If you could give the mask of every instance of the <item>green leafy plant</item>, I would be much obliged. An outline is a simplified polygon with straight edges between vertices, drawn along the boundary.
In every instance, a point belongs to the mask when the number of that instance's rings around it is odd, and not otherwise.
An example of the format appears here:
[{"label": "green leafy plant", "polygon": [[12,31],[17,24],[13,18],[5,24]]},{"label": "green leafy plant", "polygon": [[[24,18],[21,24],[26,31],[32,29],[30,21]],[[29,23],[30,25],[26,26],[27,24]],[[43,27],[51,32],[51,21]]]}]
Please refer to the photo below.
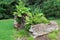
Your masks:
[{"label": "green leafy plant", "polygon": [[[30,16],[28,15],[29,13],[30,8],[25,7],[25,5],[23,1],[21,0],[19,0],[18,6],[17,4],[16,7],[16,12],[14,12],[14,16],[16,13],[17,18],[16,19],[18,23],[19,24],[23,24],[21,25],[24,29],[26,18],[26,16]],[[23,25],[24,25],[24,26],[23,27]]]},{"label": "green leafy plant", "polygon": [[10,4],[16,0],[0,0],[0,4]]},{"label": "green leafy plant", "polygon": [[13,17],[12,13],[13,13],[14,10],[15,12],[15,3],[16,5],[18,0],[17,1],[15,0],[0,0],[0,19],[12,18]]},{"label": "green leafy plant", "polygon": [[27,29],[28,31],[32,24],[33,25],[39,24],[42,23],[46,23],[44,24],[48,23],[47,24],[49,23],[49,19],[48,21],[44,16],[43,13],[36,13],[34,14],[35,15],[31,14],[34,15],[29,18],[30,17],[26,17],[26,22],[25,27],[26,31]]},{"label": "green leafy plant", "polygon": [[[25,29],[28,30],[29,30],[29,29],[31,26],[32,25],[43,23],[48,23],[49,21],[45,18],[43,13],[42,13],[41,9],[38,8],[40,7],[36,7],[33,12],[31,9],[31,7],[25,7],[26,3],[25,5],[24,2],[21,0],[19,0],[19,4],[17,5],[16,6],[16,12],[13,13],[16,14],[17,14],[18,18],[17,22],[20,24],[25,23],[22,25],[25,25]],[[21,20],[24,19],[24,21]]]},{"label": "green leafy plant", "polygon": [[24,15],[22,14],[27,14],[29,12],[29,8],[25,7],[25,5],[22,0],[19,0],[19,5],[16,5],[16,12],[14,12],[15,15],[17,13],[18,16],[21,17]]}]

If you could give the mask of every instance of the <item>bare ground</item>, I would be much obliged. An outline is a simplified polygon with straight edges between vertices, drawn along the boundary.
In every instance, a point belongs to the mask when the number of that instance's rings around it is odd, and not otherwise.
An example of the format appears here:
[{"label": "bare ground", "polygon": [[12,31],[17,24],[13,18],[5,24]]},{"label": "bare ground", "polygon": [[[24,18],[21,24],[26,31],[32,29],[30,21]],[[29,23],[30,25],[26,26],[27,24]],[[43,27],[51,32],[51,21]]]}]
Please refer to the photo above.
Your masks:
[{"label": "bare ground", "polygon": [[46,36],[48,35],[45,35],[43,36],[38,37],[34,40],[51,40]]}]

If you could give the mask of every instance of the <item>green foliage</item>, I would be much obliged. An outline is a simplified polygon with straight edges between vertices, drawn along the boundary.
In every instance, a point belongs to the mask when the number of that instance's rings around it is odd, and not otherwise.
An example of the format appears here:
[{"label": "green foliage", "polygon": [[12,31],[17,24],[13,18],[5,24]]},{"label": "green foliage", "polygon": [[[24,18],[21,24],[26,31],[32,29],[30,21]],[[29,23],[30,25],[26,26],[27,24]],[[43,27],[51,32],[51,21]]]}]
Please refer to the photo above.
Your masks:
[{"label": "green foliage", "polygon": [[36,24],[44,23],[48,23],[48,20],[44,17],[43,13],[35,13],[37,14],[33,16],[35,17],[31,18],[33,19],[33,23]]},{"label": "green foliage", "polygon": [[50,16],[56,17],[60,17],[60,2],[57,2],[57,0],[49,0],[44,2],[42,7],[43,11],[47,18],[48,17],[52,17]]},{"label": "green foliage", "polygon": [[19,5],[16,5],[16,9],[17,11],[13,13],[16,14],[16,12],[18,16],[21,17],[22,17],[22,14],[25,14],[29,12],[29,8],[25,7],[25,5],[22,0],[19,0]]},{"label": "green foliage", "polygon": [[[0,14],[1,17],[0,18],[3,18],[1,19],[6,18],[12,17],[13,10],[14,12],[15,10],[15,4],[18,2],[19,6],[17,4],[16,6],[17,10],[16,8],[18,15],[19,16],[23,16],[21,14],[29,13],[27,12],[29,11],[34,14],[34,13],[39,12],[39,14],[41,9],[42,11],[46,17],[50,17],[51,16],[56,17],[60,17],[60,7],[59,9],[60,5],[60,1],[58,0],[19,0],[20,1],[19,3],[18,0],[5,0],[0,0],[0,12],[1,16]],[[23,1],[23,2],[22,3],[22,1]],[[19,9],[20,9],[20,10],[19,11]],[[36,12],[36,10],[37,10],[37,11]],[[16,12],[15,11],[15,13],[16,13]],[[2,13],[3,13],[3,14],[2,15]],[[6,15],[6,16],[5,17],[5,15]]]},{"label": "green foliage", "polygon": [[3,16],[0,12],[0,18],[3,18]]},{"label": "green foliage", "polygon": [[0,0],[0,4],[10,4],[14,1],[16,0]]},{"label": "green foliage", "polygon": [[[24,6],[26,5],[22,0],[19,0],[19,4],[18,5],[16,5],[16,12],[14,12],[14,14],[17,14],[18,17],[20,17],[20,18],[18,18],[18,23],[20,21],[21,23],[23,22],[21,22],[22,20],[21,20],[21,17],[23,17],[23,19],[25,19],[25,29],[28,30],[30,28],[31,25],[40,24],[40,23],[49,23],[49,21],[45,17],[41,10],[40,7],[37,6],[36,7],[34,6],[34,9],[33,6],[29,6],[29,7]],[[25,15],[27,15],[26,17]],[[32,8],[33,8],[33,9]],[[23,14],[23,15],[22,14]]]},{"label": "green foliage", "polygon": [[37,7],[38,9],[37,10],[43,9],[42,10],[42,11],[46,17],[52,17],[50,16],[55,17],[60,17],[60,7],[59,9],[60,5],[60,1],[58,0],[28,0],[26,4],[28,7],[31,7],[31,10],[34,14],[34,11]]},{"label": "green foliage", "polygon": [[34,14],[30,14],[34,16],[28,17],[26,17],[26,22],[25,27],[26,31],[27,29],[28,31],[31,26],[32,25],[43,23],[47,24],[46,23],[48,24],[49,23],[49,19],[48,21],[44,16],[43,13],[36,13],[33,15]]},{"label": "green foliage", "polygon": [[26,24],[25,26],[25,30],[29,31],[29,30],[31,26],[31,24]]},{"label": "green foliage", "polygon": [[17,1],[15,0],[0,0],[0,19],[10,18],[14,16],[12,15],[13,11],[15,11],[15,4],[16,4],[18,0]]}]

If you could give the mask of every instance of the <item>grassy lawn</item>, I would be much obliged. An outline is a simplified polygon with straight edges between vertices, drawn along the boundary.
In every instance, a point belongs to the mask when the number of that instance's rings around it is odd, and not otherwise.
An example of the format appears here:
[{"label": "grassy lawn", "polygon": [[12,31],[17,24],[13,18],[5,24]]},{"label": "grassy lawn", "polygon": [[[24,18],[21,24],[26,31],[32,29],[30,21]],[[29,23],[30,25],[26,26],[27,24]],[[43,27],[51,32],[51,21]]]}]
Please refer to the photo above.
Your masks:
[{"label": "grassy lawn", "polygon": [[13,27],[13,20],[11,19],[7,20],[0,20],[0,40],[14,40],[14,35],[15,31]]},{"label": "grassy lawn", "polygon": [[[6,20],[0,20],[0,40],[15,40],[14,37],[15,29],[13,27],[13,19],[10,19]],[[52,33],[47,36],[52,40],[58,40],[56,39],[57,37],[57,33],[59,33],[60,31],[56,32],[58,31],[56,31]],[[60,19],[56,19],[58,20],[54,20],[59,24],[60,27]]]}]

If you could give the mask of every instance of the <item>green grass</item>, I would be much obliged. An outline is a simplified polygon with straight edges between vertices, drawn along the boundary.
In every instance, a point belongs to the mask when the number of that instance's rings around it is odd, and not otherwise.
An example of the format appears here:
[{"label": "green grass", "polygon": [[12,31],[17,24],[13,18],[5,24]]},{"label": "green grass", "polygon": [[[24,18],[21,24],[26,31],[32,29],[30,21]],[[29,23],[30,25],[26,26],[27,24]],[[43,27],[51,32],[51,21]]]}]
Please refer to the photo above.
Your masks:
[{"label": "green grass", "polygon": [[[13,27],[13,19],[10,19],[6,20],[0,20],[0,40],[15,40],[14,37],[15,32],[16,32],[14,28]],[[55,32],[49,34],[48,37],[52,40],[56,40],[57,36],[57,33],[59,33],[60,31],[57,32],[56,30]],[[57,22],[60,27],[60,19],[56,19],[55,21]]]},{"label": "green grass", "polygon": [[[59,32],[60,34],[60,31],[55,31],[51,33],[47,36],[52,40],[57,40],[57,36]],[[58,23],[60,29],[60,19],[59,19],[54,20]]]},{"label": "green grass", "polygon": [[11,19],[7,19],[9,20],[0,20],[0,40],[14,40],[14,36],[15,30],[13,27],[13,20]]}]

